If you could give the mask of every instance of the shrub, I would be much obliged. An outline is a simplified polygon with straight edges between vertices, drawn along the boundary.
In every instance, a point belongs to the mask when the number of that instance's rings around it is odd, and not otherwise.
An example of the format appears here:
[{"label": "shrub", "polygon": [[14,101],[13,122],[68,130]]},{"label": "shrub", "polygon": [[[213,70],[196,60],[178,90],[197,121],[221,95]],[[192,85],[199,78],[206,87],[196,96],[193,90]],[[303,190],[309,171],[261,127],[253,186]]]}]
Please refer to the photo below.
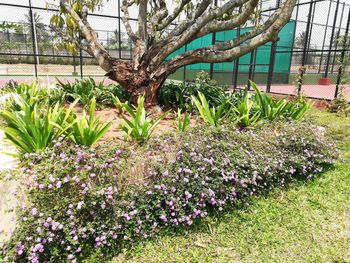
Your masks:
[{"label": "shrub", "polygon": [[83,116],[79,117],[73,122],[72,127],[70,134],[70,138],[72,139],[75,144],[87,146],[93,146],[108,130],[112,124],[112,122],[107,122],[109,123],[104,124],[98,119],[100,118],[95,117],[95,113],[96,101],[94,97],[90,103],[89,115],[87,118],[85,111],[83,112]]},{"label": "shrub", "polygon": [[[106,260],[116,254],[120,249],[137,240],[152,237],[162,229],[189,226],[212,213],[229,209],[253,195],[269,190],[272,186],[283,186],[295,178],[309,179],[322,170],[325,164],[331,164],[338,155],[332,143],[328,142],[323,129],[313,126],[308,123],[285,123],[277,122],[254,130],[240,131],[231,126],[213,127],[200,127],[180,137],[180,146],[172,162],[167,165],[153,170],[153,176],[144,184],[130,186],[122,191],[118,184],[118,175],[128,161],[128,154],[118,149],[99,148],[92,150],[77,147],[69,148],[57,143],[55,148],[40,155],[34,154],[28,156],[28,166],[22,169],[23,178],[29,178],[27,192],[28,206],[19,209],[19,222],[12,238],[2,249],[0,256],[3,261],[32,262],[42,261],[49,262],[82,261],[90,258],[102,258]],[[152,140],[154,152],[167,151],[168,138]]]},{"label": "shrub", "polygon": [[148,118],[144,106],[144,97],[139,97],[137,107],[133,107],[126,103],[123,103],[123,108],[128,112],[131,117],[131,120],[124,116],[122,116],[122,122],[120,123],[120,127],[125,133],[127,138],[133,139],[137,142],[143,142],[148,140],[156,127],[159,123],[169,112],[166,112],[155,120]]}]

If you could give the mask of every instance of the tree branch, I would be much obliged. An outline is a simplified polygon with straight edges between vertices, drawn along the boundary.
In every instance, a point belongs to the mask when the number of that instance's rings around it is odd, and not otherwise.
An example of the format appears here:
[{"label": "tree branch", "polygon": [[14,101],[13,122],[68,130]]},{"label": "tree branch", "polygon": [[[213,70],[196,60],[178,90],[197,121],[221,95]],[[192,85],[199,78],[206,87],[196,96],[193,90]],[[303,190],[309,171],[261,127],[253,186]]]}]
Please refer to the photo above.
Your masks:
[{"label": "tree branch", "polygon": [[138,24],[138,33],[139,37],[145,44],[147,47],[147,10],[148,0],[139,0],[139,5]]},{"label": "tree branch", "polygon": [[[203,9],[197,10],[196,15],[199,15],[198,19],[193,20],[182,23],[183,26],[186,25],[186,28],[183,33],[178,35],[178,30],[182,31],[183,28],[175,30],[171,35],[175,34],[175,36],[170,37],[162,43],[162,47],[152,59],[152,67],[156,68],[172,53],[193,40],[196,39],[196,36],[200,31],[203,27],[211,21],[221,16],[233,8],[238,7],[249,1],[250,0],[231,0],[225,4],[221,7],[214,10],[207,10],[203,15],[203,13],[212,1],[203,1],[200,5],[204,3],[206,4],[201,7]],[[207,7],[203,10],[204,6]]]},{"label": "tree branch", "polygon": [[280,31],[289,20],[297,0],[286,0],[281,9],[277,10],[273,17],[264,23],[263,29],[256,29],[242,36],[240,40],[232,40],[223,44],[218,44],[208,47],[185,52],[164,63],[157,71],[154,75],[161,74],[166,70],[171,73],[183,66],[198,63],[212,63],[232,61],[237,58],[250,52],[260,46],[270,41],[275,39]]},{"label": "tree branch", "polygon": [[186,4],[187,4],[192,1],[190,0],[182,0],[175,8],[172,14],[166,18],[162,23],[161,20],[157,27],[157,31],[161,31],[163,30],[171,24],[180,14],[183,10]]},{"label": "tree branch", "polygon": [[151,20],[152,28],[155,31],[157,31],[160,23],[161,23],[163,19],[164,19],[168,16],[169,12],[167,8],[167,6],[164,0],[159,0],[159,7],[158,4],[155,8],[157,9],[156,13],[152,16]]},{"label": "tree branch", "polygon": [[235,17],[231,19],[226,21],[214,20],[204,26],[196,36],[196,38],[206,35],[213,32],[218,32],[233,29],[237,27],[246,23],[250,17],[250,16],[258,4],[260,0],[251,0],[247,3],[246,3],[240,13]]},{"label": "tree branch", "polygon": [[97,35],[88,22],[86,18],[82,19],[70,6],[70,5],[65,2],[65,0],[60,0],[60,7],[64,9],[74,20],[77,24],[81,33],[83,38],[87,40],[88,44],[88,47],[90,50],[89,54],[93,55],[97,60],[101,68],[108,72],[111,68],[111,61],[113,60],[100,43],[99,43]]},{"label": "tree branch", "polygon": [[136,43],[136,41],[139,39],[133,31],[129,21],[130,20],[129,7],[133,5],[134,4],[134,0],[129,1],[127,0],[123,0],[122,4],[121,9],[124,14],[124,16],[122,16],[122,20],[125,27],[128,35],[133,42]]}]

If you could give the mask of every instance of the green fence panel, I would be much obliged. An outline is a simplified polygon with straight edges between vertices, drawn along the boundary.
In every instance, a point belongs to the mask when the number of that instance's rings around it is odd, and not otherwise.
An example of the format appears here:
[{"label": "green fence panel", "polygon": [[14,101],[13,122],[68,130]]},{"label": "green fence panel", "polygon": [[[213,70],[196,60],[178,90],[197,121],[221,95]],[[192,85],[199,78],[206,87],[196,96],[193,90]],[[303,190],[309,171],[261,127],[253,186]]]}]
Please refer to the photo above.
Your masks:
[{"label": "green fence panel", "polygon": [[[276,51],[274,73],[289,73],[291,64],[292,49],[294,42],[294,35],[296,23],[295,21],[291,20],[280,32]],[[256,55],[255,72],[260,73],[268,73],[271,49],[271,43],[267,43],[256,50]],[[167,59],[169,59],[188,50],[192,50],[209,46],[212,44],[212,34],[209,34],[193,41],[186,46],[172,53]],[[237,38],[237,30],[230,30],[216,33],[216,42],[218,43]],[[248,72],[251,57],[250,53],[239,58],[240,67],[239,65],[239,72]],[[232,72],[234,63],[232,62],[226,62],[222,63],[214,63],[214,71]],[[186,66],[186,70],[210,70],[210,63],[200,63]],[[252,29],[252,27],[249,27],[241,29],[241,34],[248,32]],[[282,51],[289,51],[287,52],[280,52]]]}]

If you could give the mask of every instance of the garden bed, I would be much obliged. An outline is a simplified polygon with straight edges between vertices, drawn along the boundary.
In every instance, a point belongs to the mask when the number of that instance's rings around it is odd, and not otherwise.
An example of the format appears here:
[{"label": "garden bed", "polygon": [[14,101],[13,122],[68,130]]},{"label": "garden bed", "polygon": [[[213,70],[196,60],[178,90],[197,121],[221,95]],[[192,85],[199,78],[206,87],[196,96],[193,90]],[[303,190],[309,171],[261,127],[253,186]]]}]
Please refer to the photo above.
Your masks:
[{"label": "garden bed", "polygon": [[246,91],[232,94],[208,80],[200,78],[195,84],[167,84],[158,98],[164,109],[179,109],[171,112],[156,108],[145,110],[141,96],[137,105],[132,106],[127,101],[128,95],[117,86],[104,86],[91,80],[69,84],[60,83],[61,88],[48,89],[33,85],[19,85],[9,88],[14,99],[5,104],[1,115],[8,126],[4,125],[6,136],[18,147],[21,159],[20,169],[16,173],[15,179],[25,186],[26,206],[21,206],[17,211],[18,223],[10,241],[4,244],[0,257],[3,261],[30,262],[55,262],[91,260],[98,258],[110,259],[122,250],[141,240],[149,239],[163,232],[189,228],[211,215],[231,211],[256,195],[266,194],[275,188],[281,188],[296,180],[308,180],[338,159],[338,152],[324,129],[301,120],[311,105],[305,98],[299,97],[291,101],[275,99],[263,93],[252,83],[255,95]]}]

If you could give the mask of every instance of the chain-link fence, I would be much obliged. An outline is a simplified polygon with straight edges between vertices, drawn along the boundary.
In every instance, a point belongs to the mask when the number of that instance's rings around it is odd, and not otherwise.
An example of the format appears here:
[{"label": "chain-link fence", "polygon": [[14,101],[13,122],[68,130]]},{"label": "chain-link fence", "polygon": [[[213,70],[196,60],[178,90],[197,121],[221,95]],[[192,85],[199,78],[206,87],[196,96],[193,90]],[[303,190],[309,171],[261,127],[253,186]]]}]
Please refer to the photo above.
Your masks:
[{"label": "chain-link fence", "polygon": [[[234,88],[241,88],[248,84],[248,80],[253,80],[269,92],[283,94],[291,94],[297,91],[304,91],[308,96],[328,99],[332,99],[337,94],[340,80],[340,66],[346,59],[350,50],[349,41],[339,41],[339,39],[348,39],[350,19],[350,3],[346,0],[299,0],[290,21],[281,32],[277,41],[267,44],[232,62],[209,64],[202,64],[187,66],[178,71],[169,78],[180,80],[192,80],[199,71],[205,70],[221,84],[228,85]],[[82,50],[73,55],[62,49],[55,48],[56,39],[53,32],[49,26],[51,17],[56,10],[50,6],[43,0],[17,0],[16,4],[10,0],[0,0],[0,23],[13,24],[10,28],[0,27],[0,76],[3,81],[11,79],[23,80],[38,77],[50,78],[54,77],[71,79],[89,76],[97,78],[103,78],[105,73],[97,64],[95,60]],[[97,32],[99,40],[113,57],[125,59],[131,59],[132,53],[132,45],[120,17],[120,0],[110,0],[104,7],[89,15],[89,22]],[[177,52],[188,50],[213,44],[238,37],[250,29],[249,25],[245,27],[212,34],[192,42]],[[262,11],[261,20],[266,20],[281,4],[282,0],[263,0],[260,7]],[[130,22],[135,25],[138,19],[132,18]],[[321,87],[322,81],[332,81]],[[347,66],[344,70],[348,72]]]}]

